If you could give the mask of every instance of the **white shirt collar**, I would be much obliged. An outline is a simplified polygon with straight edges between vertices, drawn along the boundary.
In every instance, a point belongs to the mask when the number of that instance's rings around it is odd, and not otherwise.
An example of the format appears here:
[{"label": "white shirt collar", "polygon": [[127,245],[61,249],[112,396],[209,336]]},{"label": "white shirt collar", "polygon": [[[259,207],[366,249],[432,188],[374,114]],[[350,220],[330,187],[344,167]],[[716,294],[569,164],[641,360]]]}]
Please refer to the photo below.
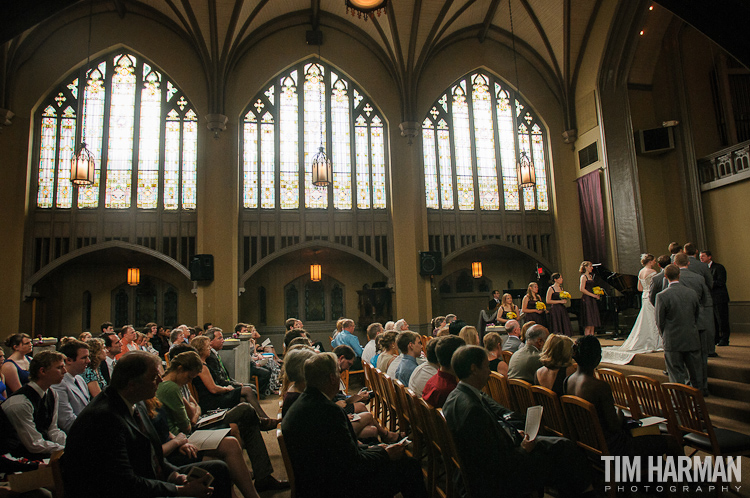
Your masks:
[{"label": "white shirt collar", "polygon": [[39,395],[41,397],[43,397],[46,392],[46,391],[41,388],[37,383],[33,381],[29,381],[28,385],[34,389]]},{"label": "white shirt collar", "polygon": [[135,411],[135,403],[133,403],[127,399],[118,392],[118,394],[124,402],[131,416],[133,416]]}]

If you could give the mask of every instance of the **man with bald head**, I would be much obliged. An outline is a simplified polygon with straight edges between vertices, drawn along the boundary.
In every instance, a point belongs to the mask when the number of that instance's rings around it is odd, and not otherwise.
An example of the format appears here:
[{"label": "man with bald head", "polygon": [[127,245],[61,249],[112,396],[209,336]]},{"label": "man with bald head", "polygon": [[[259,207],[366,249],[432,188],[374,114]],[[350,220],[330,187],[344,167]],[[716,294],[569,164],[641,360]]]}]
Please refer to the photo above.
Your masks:
[{"label": "man with bald head", "polygon": [[526,333],[526,346],[513,354],[509,363],[508,374],[508,379],[521,379],[533,384],[535,371],[542,366],[540,358],[541,350],[549,334],[548,329],[542,325],[536,324],[528,329]]},{"label": "man with bald head", "polygon": [[515,353],[521,346],[523,344],[520,338],[521,328],[519,322],[513,319],[509,319],[505,324],[505,330],[508,335],[508,337],[502,347],[502,351],[508,351]]}]

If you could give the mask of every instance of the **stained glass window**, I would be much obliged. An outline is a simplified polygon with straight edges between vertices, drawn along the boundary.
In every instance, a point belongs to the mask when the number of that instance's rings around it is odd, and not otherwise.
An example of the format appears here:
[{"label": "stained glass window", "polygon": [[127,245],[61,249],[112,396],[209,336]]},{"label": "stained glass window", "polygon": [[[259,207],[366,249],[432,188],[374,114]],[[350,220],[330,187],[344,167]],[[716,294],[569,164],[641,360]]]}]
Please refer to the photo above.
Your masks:
[{"label": "stained glass window", "polygon": [[[531,108],[520,100],[513,90],[498,78],[483,72],[476,72],[460,79],[436,100],[422,123],[422,133],[426,204],[429,209],[459,210],[506,211],[534,210],[549,211],[549,200],[546,151],[546,132]],[[517,161],[520,151],[526,151],[536,171],[536,185],[519,191]]]},{"label": "stained glass window", "polygon": [[[241,145],[243,166],[242,206],[249,209],[386,209],[386,125],[380,112],[362,90],[334,68],[315,60],[297,64],[276,77],[255,96],[244,113]],[[322,145],[332,164],[332,187],[317,187],[312,184],[312,159]]]},{"label": "stained glass window", "polygon": [[[102,198],[107,209],[139,209],[192,210],[196,208],[197,116],[185,95],[153,64],[134,54],[117,52],[92,63],[88,68],[81,68],[48,95],[40,109],[37,121],[39,141],[38,150],[37,208],[77,209],[98,208]],[[70,169],[78,141],[84,141],[96,159],[94,185],[74,189],[70,181]],[[80,130],[78,116],[79,108],[83,112]]]}]

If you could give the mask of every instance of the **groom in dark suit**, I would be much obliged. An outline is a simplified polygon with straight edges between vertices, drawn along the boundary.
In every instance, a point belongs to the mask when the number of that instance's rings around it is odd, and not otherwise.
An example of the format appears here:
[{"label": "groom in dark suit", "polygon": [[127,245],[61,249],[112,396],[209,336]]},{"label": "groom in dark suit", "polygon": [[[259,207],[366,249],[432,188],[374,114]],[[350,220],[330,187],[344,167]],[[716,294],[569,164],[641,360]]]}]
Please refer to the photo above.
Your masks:
[{"label": "groom in dark suit", "polygon": [[730,333],[729,316],[729,312],[728,307],[730,300],[726,284],[727,280],[727,271],[723,265],[713,261],[711,251],[705,250],[700,253],[700,261],[708,265],[713,278],[713,286],[711,289],[711,294],[714,306],[715,340],[718,346],[728,346]]},{"label": "groom in dark suit", "polygon": [[657,262],[661,269],[660,272],[653,276],[649,295],[649,299],[652,305],[655,306],[656,295],[667,287],[665,278],[664,277],[664,270],[671,261],[670,256],[666,255],[662,255],[657,258]]},{"label": "groom in dark suit", "polygon": [[489,361],[486,350],[477,346],[463,346],[454,353],[451,364],[460,380],[459,384],[449,395],[443,409],[447,424],[454,437],[462,467],[463,480],[468,496],[481,497],[504,496],[516,497],[534,492],[548,485],[558,490],[562,496],[580,497],[593,494],[588,462],[585,457],[570,440],[563,438],[538,436],[532,441],[511,423],[514,414],[481,392],[490,377]]},{"label": "groom in dark suit", "polygon": [[[169,496],[214,497],[231,498],[232,484],[227,465],[221,461],[202,462],[177,468],[164,459],[161,442],[142,402],[154,397],[161,378],[158,369],[160,365],[157,357],[144,351],[131,351],[122,356],[113,372],[110,385],[81,412],[73,424],[68,436],[62,463],[65,498],[103,496],[119,498]],[[186,475],[193,466],[201,467],[214,477],[213,487],[207,486],[209,475],[187,482]]]},{"label": "groom in dark suit", "polygon": [[656,316],[657,326],[663,338],[665,354],[665,360],[670,382],[683,383],[689,378],[690,385],[702,390],[701,343],[697,326],[701,308],[697,294],[680,282],[681,273],[678,265],[670,264],[665,269],[665,276],[669,283],[669,287],[661,292],[656,296]]}]

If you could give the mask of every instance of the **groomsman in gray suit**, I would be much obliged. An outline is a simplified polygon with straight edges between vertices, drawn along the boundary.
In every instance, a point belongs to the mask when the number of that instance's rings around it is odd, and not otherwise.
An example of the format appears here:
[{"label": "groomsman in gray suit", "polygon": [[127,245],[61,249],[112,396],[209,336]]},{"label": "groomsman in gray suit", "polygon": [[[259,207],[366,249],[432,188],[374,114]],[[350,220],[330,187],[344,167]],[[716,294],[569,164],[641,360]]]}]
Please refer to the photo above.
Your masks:
[{"label": "groomsman in gray suit", "polygon": [[695,292],[679,281],[683,275],[677,265],[671,264],[665,268],[664,273],[669,284],[667,288],[658,294],[656,298],[656,318],[657,326],[663,338],[666,367],[671,382],[684,383],[688,377],[691,386],[702,389],[701,344],[697,326],[701,308],[698,298]]},{"label": "groomsman in gray suit", "polygon": [[[709,291],[707,301],[704,312],[713,317],[714,312],[713,307],[712,291],[714,283],[713,274],[707,264],[699,260],[699,254],[694,244],[690,242],[685,244],[683,249],[689,260],[689,270],[698,274],[703,277],[705,283]],[[717,357],[715,339],[715,325],[711,319],[710,328],[705,329],[710,333],[710,340],[706,338],[709,357]]]},{"label": "groomsman in gray suit", "polygon": [[666,255],[662,255],[657,258],[657,262],[662,270],[653,277],[649,295],[649,299],[652,305],[655,306],[656,295],[668,286],[664,274],[665,267],[671,263],[670,256]]},{"label": "groomsman in gray suit", "polygon": [[697,273],[690,271],[689,266],[691,266],[687,255],[683,253],[676,254],[675,263],[680,269],[680,280],[682,284],[695,292],[699,300],[701,307],[697,327],[701,341],[702,384],[700,387],[703,392],[704,396],[708,396],[707,380],[708,367],[709,343],[713,341],[714,334],[713,329],[713,307],[708,305],[710,298],[710,292],[701,276]]}]

